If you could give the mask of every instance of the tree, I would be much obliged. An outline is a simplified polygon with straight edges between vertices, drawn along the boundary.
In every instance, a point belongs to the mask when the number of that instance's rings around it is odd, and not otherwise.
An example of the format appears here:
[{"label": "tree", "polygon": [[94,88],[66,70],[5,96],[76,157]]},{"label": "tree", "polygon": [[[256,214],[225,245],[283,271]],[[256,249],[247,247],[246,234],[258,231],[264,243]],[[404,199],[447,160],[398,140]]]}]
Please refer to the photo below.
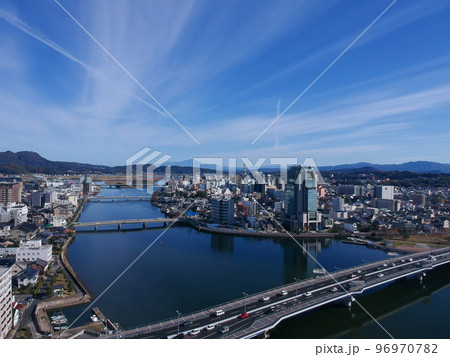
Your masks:
[{"label": "tree", "polygon": [[333,226],[330,230],[331,234],[332,233],[342,234],[343,233],[343,229],[342,229],[341,225],[337,224],[333,224]]},{"label": "tree", "polygon": [[399,231],[399,232],[403,240],[407,240],[410,236],[409,230],[405,228],[404,228]]}]

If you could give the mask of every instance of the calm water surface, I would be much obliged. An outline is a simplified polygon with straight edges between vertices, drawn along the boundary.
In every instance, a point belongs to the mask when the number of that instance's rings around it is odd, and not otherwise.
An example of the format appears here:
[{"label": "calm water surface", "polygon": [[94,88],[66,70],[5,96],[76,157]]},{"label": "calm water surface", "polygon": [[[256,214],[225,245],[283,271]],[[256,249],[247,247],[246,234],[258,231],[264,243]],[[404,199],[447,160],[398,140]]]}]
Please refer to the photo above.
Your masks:
[{"label": "calm water surface", "polygon": [[[95,303],[106,316],[126,328],[134,327],[176,316],[176,310],[187,313],[241,297],[243,292],[250,294],[284,284],[293,282],[294,277],[302,279],[312,276],[317,264],[309,257],[291,240],[266,240],[202,233],[187,227],[176,227],[165,232],[160,239]],[[412,333],[423,324],[424,319],[439,327],[431,333],[433,337],[442,337],[450,331],[447,302],[450,295],[448,283],[449,270],[442,269],[427,277],[424,285],[411,279],[400,282],[361,297],[361,303],[374,315],[379,317],[401,337],[417,337]],[[104,227],[105,231],[92,232],[79,232],[69,250],[68,259],[81,278],[97,296],[140,254],[162,233],[163,229],[124,231],[111,231],[114,227]],[[355,307],[350,311],[346,308],[335,305],[329,306],[290,320],[282,324],[271,333],[272,337],[280,338],[351,337],[385,337],[382,330],[368,318],[366,314]],[[344,244],[334,239],[303,241],[313,256],[329,271],[387,258],[386,252],[360,246]],[[161,212],[147,201],[133,201],[97,202],[93,201],[86,204],[80,218],[82,222],[117,219],[162,217]],[[143,195],[140,191],[132,189],[102,189],[101,196],[120,196]],[[83,305],[64,310],[70,322],[80,315],[87,305]],[[90,310],[75,325],[89,321]],[[413,311],[416,318],[410,318]],[[405,330],[404,321],[409,324]]]}]

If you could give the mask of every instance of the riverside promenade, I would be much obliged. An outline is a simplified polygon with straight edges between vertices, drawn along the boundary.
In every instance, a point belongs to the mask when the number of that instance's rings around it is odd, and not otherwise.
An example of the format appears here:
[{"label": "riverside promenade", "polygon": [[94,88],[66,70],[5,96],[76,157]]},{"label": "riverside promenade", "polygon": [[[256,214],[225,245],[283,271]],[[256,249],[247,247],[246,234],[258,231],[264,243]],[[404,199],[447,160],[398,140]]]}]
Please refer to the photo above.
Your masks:
[{"label": "riverside promenade", "polygon": [[[94,295],[77,275],[74,270],[70,265],[67,259],[67,251],[68,247],[74,238],[74,234],[66,241],[61,250],[61,254],[55,257],[55,263],[62,267],[67,277],[72,281],[76,294],[70,297],[41,301],[37,305],[35,311],[35,318],[39,332],[48,334],[53,332],[52,326],[47,314],[48,311],[86,303],[91,301],[94,297]],[[77,220],[83,209],[86,200],[83,200],[81,205],[77,210],[72,219],[71,224]]]}]

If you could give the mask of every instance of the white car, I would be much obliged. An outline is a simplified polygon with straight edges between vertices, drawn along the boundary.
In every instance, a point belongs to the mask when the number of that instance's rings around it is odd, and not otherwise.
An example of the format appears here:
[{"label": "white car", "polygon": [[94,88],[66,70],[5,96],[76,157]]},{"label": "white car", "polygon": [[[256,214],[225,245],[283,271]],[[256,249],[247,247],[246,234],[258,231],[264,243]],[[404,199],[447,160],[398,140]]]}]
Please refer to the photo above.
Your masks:
[{"label": "white car", "polygon": [[189,335],[193,336],[199,334],[200,332],[200,330],[199,329],[195,329],[191,331],[190,330]]},{"label": "white car", "polygon": [[205,328],[206,331],[209,331],[214,329],[215,327],[215,325],[211,324],[209,326],[208,324]]},{"label": "white car", "polygon": [[357,273],[356,275],[355,273],[351,275],[351,278],[356,278],[357,277]]},{"label": "white car", "polygon": [[384,274],[383,273],[378,273],[380,274],[376,274],[378,275],[376,276],[380,278],[384,276]]},{"label": "white car", "polygon": [[338,288],[337,287],[333,287],[329,290],[332,292],[334,292],[338,291]]},{"label": "white car", "polygon": [[225,311],[223,310],[217,310],[215,313],[216,316],[221,316],[225,314]]},{"label": "white car", "polygon": [[307,292],[303,294],[305,295],[303,296],[308,297],[309,297],[313,294],[311,292]]},{"label": "white car", "polygon": [[263,302],[270,300],[270,297],[269,296],[265,296],[259,299],[259,300]]},{"label": "white car", "polygon": [[289,293],[285,290],[282,290],[279,294],[279,295],[284,296],[288,294]]}]

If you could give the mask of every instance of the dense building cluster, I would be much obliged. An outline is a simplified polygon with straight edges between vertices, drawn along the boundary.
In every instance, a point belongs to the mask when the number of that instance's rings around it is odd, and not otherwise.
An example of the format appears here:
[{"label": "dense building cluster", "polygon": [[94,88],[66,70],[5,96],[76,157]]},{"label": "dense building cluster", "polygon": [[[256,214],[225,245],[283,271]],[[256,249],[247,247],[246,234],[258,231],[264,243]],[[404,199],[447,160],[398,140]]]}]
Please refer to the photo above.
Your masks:
[{"label": "dense building cluster", "polygon": [[[71,179],[57,178],[44,175],[35,175],[28,177],[0,177],[0,338],[4,338],[19,320],[21,304],[15,303],[13,291],[19,293],[40,293],[39,284],[44,281],[53,262],[53,254],[59,252],[73,231],[67,228],[70,221],[79,208],[82,197],[91,194],[95,189],[91,179],[87,177]],[[44,286],[47,296],[51,286]]]}]

